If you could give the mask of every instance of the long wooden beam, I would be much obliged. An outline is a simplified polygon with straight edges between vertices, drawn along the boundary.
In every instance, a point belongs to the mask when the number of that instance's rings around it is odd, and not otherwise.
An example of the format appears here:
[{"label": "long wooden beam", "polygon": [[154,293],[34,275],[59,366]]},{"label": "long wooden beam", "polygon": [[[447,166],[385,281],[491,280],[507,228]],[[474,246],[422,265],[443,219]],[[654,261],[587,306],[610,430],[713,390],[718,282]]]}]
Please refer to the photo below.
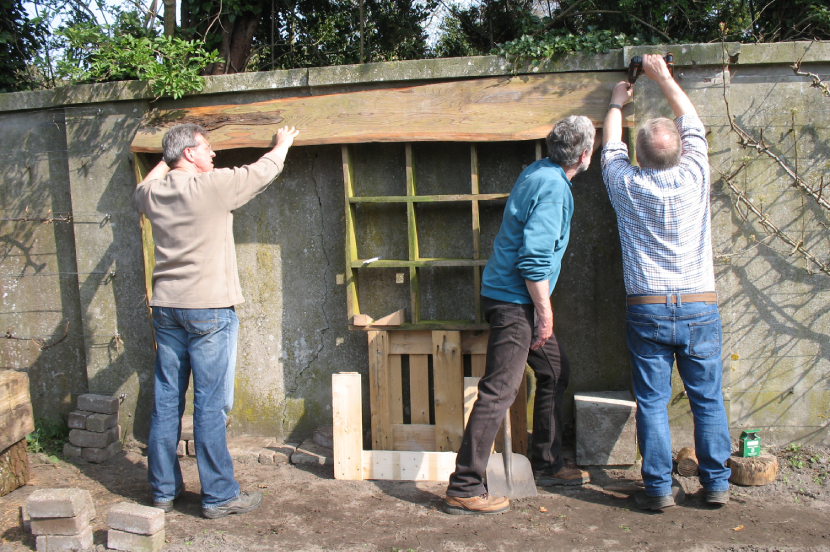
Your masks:
[{"label": "long wooden beam", "polygon": [[[375,142],[460,141],[466,142],[527,140],[544,138],[555,121],[570,115],[586,115],[598,126],[602,126],[611,91],[619,78],[619,73],[592,72],[494,77],[317,96],[294,97],[247,104],[207,106],[152,112],[144,121],[131,145],[131,151],[159,153],[164,132],[174,125],[187,122],[200,124],[207,129],[213,150],[251,147],[264,148],[274,146],[275,131],[283,125],[296,126],[300,131],[294,145],[337,144]],[[633,107],[625,107],[623,126],[633,125]]]},{"label": "long wooden beam", "polygon": [[421,481],[448,481],[450,476],[455,470],[456,452],[432,452],[363,450],[362,455],[363,465],[362,478],[376,480]]}]

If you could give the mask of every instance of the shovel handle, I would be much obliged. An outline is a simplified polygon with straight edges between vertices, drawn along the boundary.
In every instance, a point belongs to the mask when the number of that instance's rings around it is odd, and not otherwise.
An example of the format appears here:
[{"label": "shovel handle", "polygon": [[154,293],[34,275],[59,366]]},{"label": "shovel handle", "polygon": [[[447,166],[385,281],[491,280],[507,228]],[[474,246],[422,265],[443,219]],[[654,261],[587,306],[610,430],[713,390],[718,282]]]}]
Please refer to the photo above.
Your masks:
[{"label": "shovel handle", "polygon": [[505,414],[504,423],[503,421],[504,427],[503,452],[502,456],[504,461],[505,473],[507,481],[510,482],[513,480],[512,473],[512,435],[510,415],[510,408],[508,408]]}]

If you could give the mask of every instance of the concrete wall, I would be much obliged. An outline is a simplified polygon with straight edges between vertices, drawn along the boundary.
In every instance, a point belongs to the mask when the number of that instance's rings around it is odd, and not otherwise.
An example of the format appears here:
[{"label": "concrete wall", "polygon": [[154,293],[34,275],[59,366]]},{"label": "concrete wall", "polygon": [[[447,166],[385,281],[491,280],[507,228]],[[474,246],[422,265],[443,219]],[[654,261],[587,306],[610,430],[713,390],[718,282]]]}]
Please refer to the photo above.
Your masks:
[{"label": "concrete wall", "polygon": [[[142,256],[137,214],[130,199],[136,181],[128,148],[141,117],[149,109],[252,102],[281,97],[324,94],[437,80],[511,74],[513,66],[500,58],[486,57],[363,65],[212,77],[202,94],[155,103],[142,83],[116,83],[0,96],[0,144],[5,162],[0,167],[0,206],[5,218],[21,218],[22,213],[73,212],[73,223],[0,222],[3,240],[1,325],[20,337],[45,336],[47,346],[68,331],[67,339],[45,350],[32,341],[5,340],[2,347],[3,367],[29,371],[37,415],[53,417],[70,410],[75,394],[87,391],[124,395],[122,424],[139,438],[146,438],[152,398],[153,342],[144,299]],[[679,83],[688,91],[708,126],[714,186],[712,197],[715,259],[724,325],[724,388],[732,428],[761,427],[769,442],[830,442],[826,417],[830,415],[829,276],[818,272],[752,221],[742,221],[727,188],[717,178],[745,158],[749,166],[737,181],[787,234],[799,237],[821,260],[830,257],[830,223],[827,212],[792,186],[778,166],[740,147],[726,119],[721,45],[674,46]],[[342,164],[339,146],[293,147],[284,174],[268,190],[235,214],[234,231],[245,303],[237,308],[241,322],[233,432],[291,438],[330,423],[330,374],[337,371],[367,372],[366,334],[347,330],[345,288],[335,282],[344,269]],[[624,291],[617,225],[595,161],[592,169],[574,180],[575,211],[571,241],[554,298],[557,334],[569,353],[573,369],[570,392],[629,389],[630,371],[624,331]],[[827,166],[828,98],[789,68],[808,45],[728,45],[727,93],[732,113],[751,132],[760,132],[812,182]],[[415,148],[419,188],[441,193],[469,176],[469,148],[460,144],[418,144]],[[480,144],[482,193],[508,191],[519,172],[534,157],[531,143]],[[354,149],[359,184],[384,192],[402,183],[402,145],[365,144]],[[423,254],[468,256],[467,219],[439,208],[419,213],[419,222],[431,221],[431,231],[420,236]],[[470,279],[450,271],[432,277],[445,286],[424,284],[424,304],[436,305],[427,318],[463,318],[471,307]],[[543,66],[541,71],[618,71],[622,81],[629,57],[648,50],[626,49],[599,56],[575,55]],[[360,214],[376,234],[363,236],[371,247],[405,250],[405,236],[394,232],[400,213],[366,208]],[[637,83],[635,110],[638,120],[671,113],[657,88],[643,76]],[[676,445],[692,441],[688,403],[677,380],[670,408]],[[361,296],[363,309],[378,317],[399,307],[395,287],[378,272],[384,292]],[[830,71],[830,49],[812,44],[804,59],[806,69],[824,75]],[[482,248],[487,256],[500,221],[499,208],[482,209]],[[217,166],[237,165],[257,159],[262,150],[231,150],[218,153]],[[797,132],[787,133],[794,115]]]}]

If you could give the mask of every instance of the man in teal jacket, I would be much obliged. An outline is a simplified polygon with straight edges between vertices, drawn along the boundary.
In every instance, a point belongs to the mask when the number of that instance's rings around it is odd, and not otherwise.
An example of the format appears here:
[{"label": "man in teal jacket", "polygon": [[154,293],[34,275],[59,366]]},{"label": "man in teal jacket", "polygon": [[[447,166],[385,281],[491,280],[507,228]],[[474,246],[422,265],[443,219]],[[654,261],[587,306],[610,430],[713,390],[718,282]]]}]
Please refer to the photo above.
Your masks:
[{"label": "man in teal jacket", "polygon": [[471,413],[457,458],[456,469],[450,479],[444,510],[452,514],[488,514],[509,510],[509,499],[492,497],[487,493],[483,479],[492,445],[507,410],[516,397],[526,363],[535,371],[537,382],[535,399],[531,461],[537,485],[578,485],[588,482],[588,473],[565,467],[560,453],[564,395],[570,372],[568,359],[553,333],[553,316],[550,297],[560,273],[561,261],[568,243],[573,209],[571,178],[589,167],[596,130],[587,117],[572,116],[556,123],[547,138],[549,157],[533,163],[521,173],[507,201],[501,226],[482,278],[482,310],[490,327],[485,374],[479,383],[478,398]]}]

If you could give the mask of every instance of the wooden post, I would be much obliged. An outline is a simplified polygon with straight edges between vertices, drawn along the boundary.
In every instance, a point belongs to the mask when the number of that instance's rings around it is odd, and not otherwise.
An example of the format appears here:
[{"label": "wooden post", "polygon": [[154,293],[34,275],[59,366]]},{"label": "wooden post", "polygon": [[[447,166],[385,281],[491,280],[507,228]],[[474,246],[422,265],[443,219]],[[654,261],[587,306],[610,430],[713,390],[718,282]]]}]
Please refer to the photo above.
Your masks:
[{"label": "wooden post", "polygon": [[27,453],[26,435],[34,431],[34,421],[29,389],[29,379],[27,374],[13,370],[1,370],[0,375],[0,497],[26,484],[29,478],[29,467]]},{"label": "wooden post", "polygon": [[345,480],[362,480],[362,402],[361,377],[358,372],[332,374],[332,403],[333,425],[334,467],[335,478]]}]

